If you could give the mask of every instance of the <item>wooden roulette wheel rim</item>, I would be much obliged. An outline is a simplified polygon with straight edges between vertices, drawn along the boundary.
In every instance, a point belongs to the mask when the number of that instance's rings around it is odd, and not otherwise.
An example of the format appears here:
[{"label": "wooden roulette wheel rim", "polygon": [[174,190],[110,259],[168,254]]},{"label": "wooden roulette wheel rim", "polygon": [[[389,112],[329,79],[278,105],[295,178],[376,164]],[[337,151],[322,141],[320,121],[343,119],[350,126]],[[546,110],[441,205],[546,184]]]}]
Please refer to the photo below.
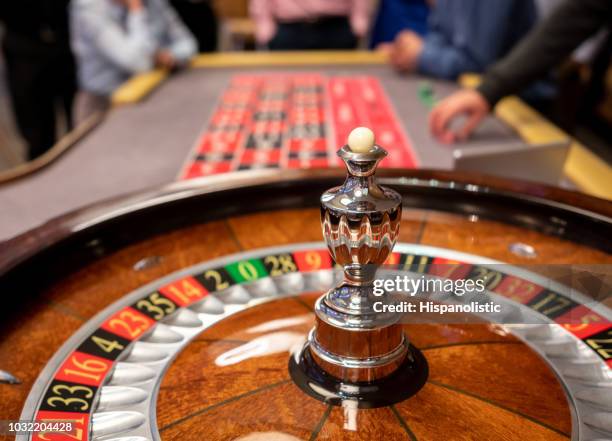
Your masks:
[{"label": "wooden roulette wheel rim", "polygon": [[[136,427],[136,417],[125,403],[113,409],[113,396],[96,392],[91,404],[90,439],[125,439],[129,436],[168,439],[230,439],[259,433],[277,432],[303,439],[447,439],[450,432],[454,439],[553,439],[591,437],[604,433],[596,420],[587,424],[579,416],[606,414],[605,401],[588,408],[575,395],[582,390],[602,387],[608,377],[603,368],[588,376],[598,359],[577,360],[583,380],[574,382],[563,362],[546,354],[546,346],[556,335],[545,321],[538,327],[511,335],[487,324],[434,328],[410,324],[415,343],[424,349],[432,368],[429,383],[418,395],[403,403],[386,408],[359,411],[329,405],[309,397],[292,384],[287,371],[288,350],[220,367],[214,361],[224,354],[267,335],[256,330],[277,319],[283,326],[274,332],[302,334],[308,329],[314,284],[291,288],[291,280],[283,280],[293,291],[265,302],[266,294],[253,302],[253,287],[244,285],[227,303],[225,316],[201,328],[189,323],[189,313],[163,318],[170,321],[146,329],[140,347],[176,344],[178,349],[165,357],[154,387],[149,391],[156,400],[144,400],[152,414],[139,410],[146,420]],[[9,399],[0,409],[4,416],[24,407],[25,395],[33,387],[22,417],[36,410],[62,360],[112,312],[202,268],[190,267],[198,262],[213,267],[302,249],[319,250],[322,244],[295,245],[299,242],[317,240],[316,210],[301,207],[314,207],[321,189],[333,185],[341,174],[332,170],[312,173],[242,175],[249,188],[211,178],[206,187],[186,183],[152,196],[136,196],[125,202],[70,215],[10,242],[2,258],[3,280],[10,289],[26,286],[36,304],[37,295],[80,312],[83,320],[58,326],[58,335],[44,351],[34,337],[31,346],[40,352],[37,357],[20,356],[8,368],[25,378],[23,390],[6,392]],[[448,174],[390,171],[390,182],[401,187],[406,204],[492,218],[503,216],[505,221],[590,244],[591,248],[578,254],[593,261],[609,262],[609,245],[599,239],[609,226],[610,205],[594,199],[540,186],[521,198],[512,192],[514,183],[495,182],[496,187],[472,177],[464,183],[459,176]],[[111,270],[121,252],[136,256],[135,249],[163,237],[184,246],[203,234],[202,244],[166,258],[166,263],[144,275]],[[55,323],[57,317],[38,320],[50,312],[35,304],[19,332],[9,323],[3,331],[13,341],[26,338],[36,321],[42,329]],[[164,327],[190,329],[180,343],[154,341],[173,338],[153,334]],[[228,235],[217,223],[228,216],[238,247],[214,243]],[[24,271],[45,264],[50,269],[48,279],[25,280]],[[418,233],[413,219],[407,219],[403,243],[413,243]],[[115,288],[105,280],[93,283],[82,278],[93,273],[116,277]],[[141,383],[113,385],[112,373],[99,387],[145,388]],[[139,221],[164,213],[162,224],[145,225]],[[95,289],[108,289],[84,306],[83,298]],[[264,196],[272,189],[283,189],[283,196],[271,201]],[[297,232],[282,234],[285,222],[295,222]],[[547,222],[553,215],[564,222],[562,230]],[[130,363],[129,357],[144,357],[133,349],[119,362]],[[288,244],[283,249],[256,250],[281,243]],[[69,335],[73,335],[51,362],[47,363]],[[136,290],[128,300],[124,294],[150,281],[148,286]],[[428,251],[417,247],[401,251],[405,254]],[[0,355],[9,354],[9,341],[0,347]],[[75,270],[75,260],[80,262],[79,277],[69,277]],[[511,201],[513,205],[503,214],[495,211]],[[123,389],[125,401],[137,400]],[[449,202],[443,194],[460,195]],[[252,300],[239,300],[245,290]],[[202,206],[217,207],[203,214]],[[53,262],[60,253],[68,259]],[[156,365],[146,358],[138,363]],[[570,341],[580,349],[583,341]],[[125,430],[116,431],[118,420]],[[182,231],[183,239],[171,230]],[[171,246],[157,244],[167,251]]]}]

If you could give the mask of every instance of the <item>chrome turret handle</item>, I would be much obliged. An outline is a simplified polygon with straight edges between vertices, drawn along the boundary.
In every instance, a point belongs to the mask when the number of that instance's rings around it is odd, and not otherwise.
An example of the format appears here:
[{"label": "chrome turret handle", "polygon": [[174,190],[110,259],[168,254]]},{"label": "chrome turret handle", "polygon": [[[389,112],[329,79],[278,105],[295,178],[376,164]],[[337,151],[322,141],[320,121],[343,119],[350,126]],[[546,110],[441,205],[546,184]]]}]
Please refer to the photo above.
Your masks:
[{"label": "chrome turret handle", "polygon": [[[346,164],[348,175],[343,185],[326,191],[321,198],[321,222],[324,237],[330,252],[336,263],[342,266],[344,271],[344,281],[342,286],[369,287],[372,283],[378,266],[384,263],[395,245],[399,233],[402,205],[401,197],[396,191],[377,185],[375,174],[379,162],[387,156],[387,152],[382,148],[374,144],[374,137],[370,129],[358,128],[353,131],[349,137],[348,143],[339,150],[338,154]],[[332,293],[327,300],[331,307],[338,299]],[[343,299],[336,305],[342,310],[346,303]],[[364,290],[351,290],[355,294]],[[363,139],[371,145],[360,143]],[[364,314],[370,311],[362,310]]]},{"label": "chrome turret handle", "polygon": [[321,221],[324,237],[330,252],[336,263],[343,267],[344,277],[342,282],[319,299],[315,306],[316,326],[309,338],[309,346],[313,357],[319,366],[332,375],[346,381],[367,381],[382,378],[393,372],[405,360],[408,350],[408,341],[397,321],[397,314],[375,312],[374,304],[382,299],[374,295],[374,280],[378,267],[383,264],[392,251],[398,237],[401,219],[402,203],[401,197],[396,191],[377,185],[375,174],[379,162],[386,157],[387,152],[375,143],[372,131],[365,128],[357,128],[350,134],[347,144],[340,149],[338,154],[345,162],[348,174],[343,185],[326,191],[321,198]]}]

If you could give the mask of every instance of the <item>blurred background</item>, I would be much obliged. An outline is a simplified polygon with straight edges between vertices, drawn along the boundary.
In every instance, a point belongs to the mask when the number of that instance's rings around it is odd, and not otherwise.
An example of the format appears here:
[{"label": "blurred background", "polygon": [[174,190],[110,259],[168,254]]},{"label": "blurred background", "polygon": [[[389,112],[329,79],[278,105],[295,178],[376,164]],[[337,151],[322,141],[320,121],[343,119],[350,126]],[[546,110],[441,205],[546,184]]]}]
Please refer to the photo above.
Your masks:
[{"label": "blurred background", "polygon": [[[325,49],[320,43],[336,39],[341,48],[369,49],[390,52],[391,64],[401,71],[414,69],[393,58],[393,46],[406,30],[425,39],[434,26],[452,34],[450,42],[470,46],[473,35],[461,28],[480,27],[491,35],[479,33],[489,39],[498,39],[503,47],[473,48],[487,54],[486,62],[468,70],[484,70],[511,50],[530,30],[552,13],[563,0],[539,0],[534,2],[535,15],[525,12],[529,0],[520,0],[521,6],[511,4],[503,17],[498,6],[471,10],[452,11],[452,1],[401,0],[307,2],[251,0],[172,0],[166,5],[172,9],[197,44],[197,52],[224,52],[265,51],[277,49]],[[73,35],[84,31],[87,13],[102,11],[102,4],[122,11],[119,15],[138,9],[148,10],[149,15],[162,14],[158,0],[72,0],[21,0],[12,2],[5,1],[0,8],[0,37],[4,43],[0,63],[0,170],[8,169],[42,154],[73,127],[78,117],[77,97],[84,85],[77,73],[79,69],[89,72],[109,60],[91,60],[104,54],[87,47],[90,36]],[[525,96],[529,103],[607,162],[612,162],[612,96],[611,39],[608,31],[602,28],[546,75],[546,85],[534,94]],[[320,34],[309,41],[296,39],[298,21],[304,34],[316,30]],[[161,56],[152,65],[176,68],[181,61],[170,57],[166,62]],[[124,16],[116,21],[127,32],[139,32]],[[512,28],[512,38],[500,26],[487,30],[496,20],[501,20]],[[426,72],[430,75],[455,79],[460,72]],[[310,19],[314,16],[334,17],[329,23]],[[407,51],[410,46],[410,34],[403,42]],[[346,32],[346,42],[339,41],[342,32]],[[447,9],[446,13],[436,13],[437,8]],[[451,11],[457,19],[449,23]],[[157,26],[174,26],[160,21]],[[346,20],[338,20],[345,12]],[[85,54],[74,54],[81,49]],[[455,6],[464,2],[455,0]]]}]

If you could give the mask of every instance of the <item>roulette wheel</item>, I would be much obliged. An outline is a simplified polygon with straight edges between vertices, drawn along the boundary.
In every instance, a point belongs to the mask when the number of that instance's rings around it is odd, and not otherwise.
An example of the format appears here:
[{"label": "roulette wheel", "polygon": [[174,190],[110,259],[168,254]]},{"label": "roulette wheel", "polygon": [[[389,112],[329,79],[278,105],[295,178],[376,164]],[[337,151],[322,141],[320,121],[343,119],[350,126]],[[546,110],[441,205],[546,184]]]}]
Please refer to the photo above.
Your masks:
[{"label": "roulette wheel", "polygon": [[[389,170],[374,178],[375,167],[385,153],[381,147],[353,144],[339,150],[349,174],[339,170],[257,171],[178,183],[154,192],[113,200],[64,216],[5,243],[0,263],[4,302],[0,332],[0,418],[42,423],[70,422],[70,432],[47,430],[16,433],[17,440],[356,440],[603,440],[612,438],[612,329],[605,277],[581,279],[559,281],[550,272],[566,264],[611,264],[612,204],[555,188],[449,172]],[[376,267],[384,270],[414,278],[431,275],[437,265],[449,265],[461,278],[485,283],[481,300],[504,305],[500,313],[459,313],[446,322],[406,321],[377,310],[372,297]],[[452,304],[453,294],[431,300],[437,305]]]}]

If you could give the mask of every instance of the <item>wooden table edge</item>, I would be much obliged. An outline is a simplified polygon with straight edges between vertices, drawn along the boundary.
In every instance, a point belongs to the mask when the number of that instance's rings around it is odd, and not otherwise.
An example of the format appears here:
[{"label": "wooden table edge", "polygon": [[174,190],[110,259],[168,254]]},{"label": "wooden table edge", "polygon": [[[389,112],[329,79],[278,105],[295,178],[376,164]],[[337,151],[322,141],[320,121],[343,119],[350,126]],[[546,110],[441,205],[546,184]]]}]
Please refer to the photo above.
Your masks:
[{"label": "wooden table edge", "polygon": [[[524,141],[531,145],[545,144],[570,141],[570,150],[564,166],[564,175],[568,178],[583,192],[603,199],[612,200],[612,167],[604,160],[597,156],[558,127],[518,97],[511,96],[501,100],[494,110],[497,117],[517,132]],[[467,74],[462,76],[459,82],[463,87],[475,87],[480,81],[480,75],[474,74]]]},{"label": "wooden table edge", "polygon": [[35,159],[21,164],[5,171],[0,172],[0,185],[29,175],[51,164],[74,146],[104,120],[107,112],[98,112],[93,114],[72,130],[61,138],[48,150],[43,154]]},{"label": "wooden table edge", "polygon": [[[179,181],[163,186],[116,196],[64,213],[18,235],[0,242],[0,275],[9,270],[12,265],[73,234],[96,226],[114,216],[121,216],[165,202],[170,202],[213,193],[257,186],[315,183],[324,180],[340,181],[346,174],[345,169],[335,168],[305,170],[299,169],[278,170],[274,169],[244,171],[215,175],[184,181]],[[383,169],[379,171],[380,178],[401,179],[408,185],[440,187],[441,183],[453,183],[453,189],[465,186],[477,187],[474,191],[484,194],[496,193],[534,202],[545,202],[568,210],[576,210],[608,220],[612,218],[612,202],[581,193],[543,184],[474,173],[421,169]]]},{"label": "wooden table edge", "polygon": [[[258,52],[245,53],[241,52],[232,52],[205,54],[199,54],[192,59],[189,68],[217,68],[250,67],[296,66],[347,65],[381,65],[386,63],[386,56],[379,52],[361,50],[359,51],[306,51]],[[169,75],[168,71],[157,69],[152,71],[133,76],[115,91],[111,100],[114,106],[134,104],[141,101],[161,85]]]}]

